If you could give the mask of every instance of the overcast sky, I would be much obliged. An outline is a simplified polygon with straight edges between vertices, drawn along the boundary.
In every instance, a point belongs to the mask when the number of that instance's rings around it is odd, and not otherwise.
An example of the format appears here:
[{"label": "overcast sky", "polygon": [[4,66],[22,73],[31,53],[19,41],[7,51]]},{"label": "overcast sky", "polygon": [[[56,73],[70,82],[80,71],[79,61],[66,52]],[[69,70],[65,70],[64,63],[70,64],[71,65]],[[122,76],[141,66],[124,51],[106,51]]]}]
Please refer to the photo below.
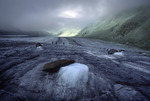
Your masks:
[{"label": "overcast sky", "polygon": [[44,30],[55,31],[59,31],[63,29],[81,29],[85,27],[100,17],[104,16],[105,15],[111,15],[124,9],[133,8],[144,4],[148,4],[150,0],[0,0],[0,29],[9,30]]}]

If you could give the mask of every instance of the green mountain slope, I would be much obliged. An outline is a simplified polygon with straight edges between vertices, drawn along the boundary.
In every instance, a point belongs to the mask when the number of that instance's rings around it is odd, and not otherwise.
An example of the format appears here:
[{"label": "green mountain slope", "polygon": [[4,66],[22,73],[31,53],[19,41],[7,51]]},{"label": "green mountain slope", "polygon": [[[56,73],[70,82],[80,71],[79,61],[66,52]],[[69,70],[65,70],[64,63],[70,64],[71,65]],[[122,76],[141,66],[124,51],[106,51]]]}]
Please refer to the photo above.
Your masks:
[{"label": "green mountain slope", "polygon": [[150,50],[150,7],[142,7],[132,10],[124,11],[118,14],[113,16],[114,17],[106,17],[96,22],[89,26],[88,26],[82,30],[81,31],[77,36],[78,37],[85,37],[96,38],[107,41],[111,41],[134,46],[141,48]]}]

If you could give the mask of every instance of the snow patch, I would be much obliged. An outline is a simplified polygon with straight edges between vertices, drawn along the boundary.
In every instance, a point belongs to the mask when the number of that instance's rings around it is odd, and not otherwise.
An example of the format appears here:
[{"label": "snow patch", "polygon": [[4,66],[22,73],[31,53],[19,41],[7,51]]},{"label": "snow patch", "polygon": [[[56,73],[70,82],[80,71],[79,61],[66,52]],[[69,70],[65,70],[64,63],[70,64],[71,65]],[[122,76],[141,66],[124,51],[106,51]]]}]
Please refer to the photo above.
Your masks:
[{"label": "snow patch", "polygon": [[38,45],[37,50],[43,50],[43,49],[40,45],[39,47]]},{"label": "snow patch", "polygon": [[124,53],[122,52],[115,52],[113,55],[122,57],[123,55],[124,57]]},{"label": "snow patch", "polygon": [[61,67],[60,71],[59,69],[58,78],[58,82],[65,85],[72,87],[75,87],[79,85],[85,84],[88,80],[88,74],[89,70],[88,66],[87,66],[83,64],[78,63],[74,63],[72,64],[67,66]]},{"label": "snow patch", "polygon": [[100,58],[113,59],[111,60],[116,59],[114,56],[108,55],[101,55]]}]

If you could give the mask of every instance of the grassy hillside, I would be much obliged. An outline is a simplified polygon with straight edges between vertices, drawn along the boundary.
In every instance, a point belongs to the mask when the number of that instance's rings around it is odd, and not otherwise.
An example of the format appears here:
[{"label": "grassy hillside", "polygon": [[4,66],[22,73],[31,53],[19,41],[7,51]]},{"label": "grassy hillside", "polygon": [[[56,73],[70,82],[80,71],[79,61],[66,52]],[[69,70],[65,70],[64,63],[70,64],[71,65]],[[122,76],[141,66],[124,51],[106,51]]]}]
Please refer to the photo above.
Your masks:
[{"label": "grassy hillside", "polygon": [[134,46],[141,48],[150,50],[150,7],[142,7],[132,10],[124,11],[116,15],[110,17],[106,17],[89,26],[88,26],[81,31],[77,36],[78,37],[86,37],[97,38],[103,40],[116,42],[124,44],[126,44]]}]

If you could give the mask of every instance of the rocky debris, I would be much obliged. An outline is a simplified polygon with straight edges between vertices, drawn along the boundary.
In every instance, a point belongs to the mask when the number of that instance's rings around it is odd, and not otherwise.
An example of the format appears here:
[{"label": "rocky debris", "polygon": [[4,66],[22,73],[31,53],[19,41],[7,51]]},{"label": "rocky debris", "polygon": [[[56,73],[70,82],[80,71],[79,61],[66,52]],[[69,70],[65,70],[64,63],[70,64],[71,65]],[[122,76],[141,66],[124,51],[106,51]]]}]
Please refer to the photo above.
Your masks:
[{"label": "rocky debris", "polygon": [[142,55],[147,56],[147,54],[146,53],[142,53]]},{"label": "rocky debris", "polygon": [[125,52],[125,50],[120,49],[122,50],[110,49],[105,50],[109,52],[107,53],[111,55],[117,52]]},{"label": "rocky debris", "polygon": [[130,31],[135,29],[139,27],[141,25],[137,22],[128,22],[126,23],[119,28],[116,32],[117,35],[125,36],[124,35],[129,33]]},{"label": "rocky debris", "polygon": [[116,52],[118,52],[118,50],[114,49],[110,49],[109,51],[108,49],[108,54],[112,55],[113,54]]},{"label": "rocky debris", "polygon": [[51,72],[57,72],[58,71],[60,67],[66,66],[75,62],[74,60],[66,59],[62,59],[64,60],[59,60],[45,64],[42,70],[42,71]]},{"label": "rocky debris", "polygon": [[36,47],[42,46],[42,44],[40,43],[36,43]]},{"label": "rocky debris", "polygon": [[147,56],[147,54],[142,52],[140,52],[138,53],[144,56]]},{"label": "rocky debris", "polygon": [[118,52],[125,52],[125,50],[118,50]]}]

